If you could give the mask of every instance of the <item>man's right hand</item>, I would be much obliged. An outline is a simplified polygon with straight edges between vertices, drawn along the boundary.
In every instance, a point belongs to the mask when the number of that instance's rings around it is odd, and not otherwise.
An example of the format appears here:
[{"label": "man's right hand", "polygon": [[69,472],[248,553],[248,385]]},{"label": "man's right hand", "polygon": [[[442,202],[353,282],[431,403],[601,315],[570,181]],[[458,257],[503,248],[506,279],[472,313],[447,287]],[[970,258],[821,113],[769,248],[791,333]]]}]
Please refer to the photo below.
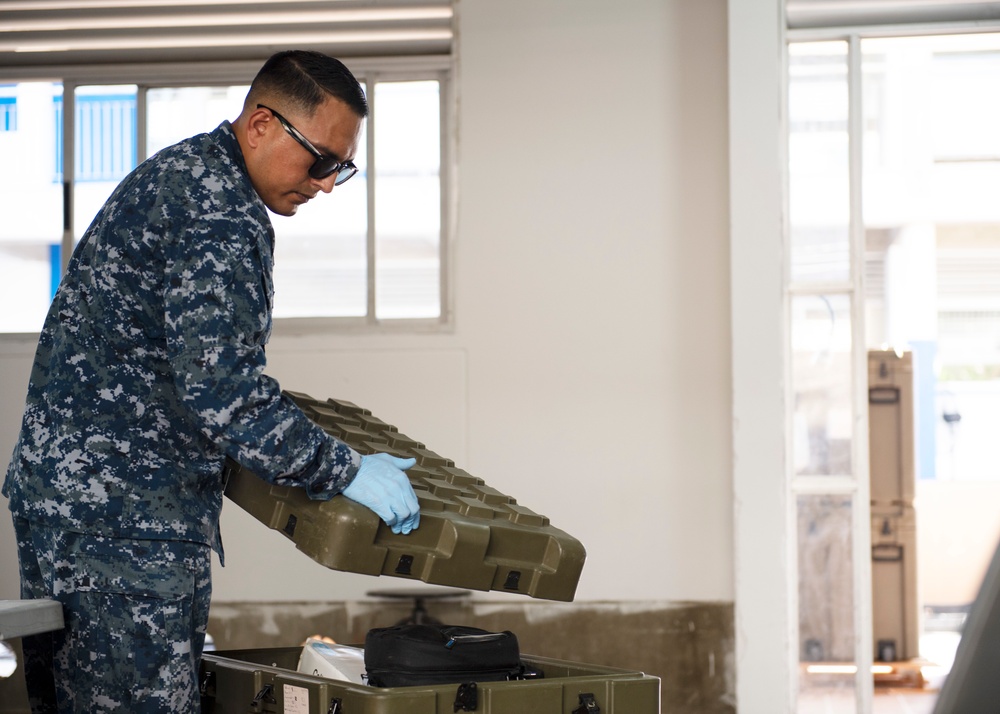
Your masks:
[{"label": "man's right hand", "polygon": [[376,513],[391,529],[393,533],[407,534],[419,526],[419,503],[411,485],[404,471],[417,463],[413,458],[405,459],[396,457],[383,453],[363,456],[355,479],[342,491],[342,495],[367,507]]}]

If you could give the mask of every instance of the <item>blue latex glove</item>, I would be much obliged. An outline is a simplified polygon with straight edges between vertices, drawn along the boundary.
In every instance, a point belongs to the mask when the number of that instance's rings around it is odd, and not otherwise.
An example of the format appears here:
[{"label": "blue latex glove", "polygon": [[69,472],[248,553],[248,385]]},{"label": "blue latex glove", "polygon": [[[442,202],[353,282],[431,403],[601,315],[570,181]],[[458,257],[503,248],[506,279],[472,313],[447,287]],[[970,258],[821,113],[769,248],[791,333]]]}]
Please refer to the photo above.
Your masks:
[{"label": "blue latex glove", "polygon": [[418,527],[420,514],[418,500],[404,471],[417,463],[413,458],[405,459],[396,457],[383,453],[363,456],[355,479],[341,491],[342,495],[367,507],[378,515],[391,529],[393,533],[407,534]]}]

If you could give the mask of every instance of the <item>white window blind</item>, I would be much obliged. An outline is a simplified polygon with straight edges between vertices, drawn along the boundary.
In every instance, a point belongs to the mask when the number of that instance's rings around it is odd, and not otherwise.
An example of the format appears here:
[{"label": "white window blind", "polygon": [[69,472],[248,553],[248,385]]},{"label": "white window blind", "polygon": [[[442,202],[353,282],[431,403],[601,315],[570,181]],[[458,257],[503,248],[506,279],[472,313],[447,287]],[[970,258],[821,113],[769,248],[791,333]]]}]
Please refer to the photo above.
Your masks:
[{"label": "white window blind", "polygon": [[340,58],[433,55],[450,55],[453,37],[451,0],[168,0],[4,0],[0,5],[0,65],[5,68],[224,60],[257,60],[289,47],[317,50]]},{"label": "white window blind", "polygon": [[786,16],[788,28],[795,30],[830,28],[854,28],[858,27],[964,23],[995,23],[1000,21],[1000,2],[983,2],[975,0],[786,0]]}]

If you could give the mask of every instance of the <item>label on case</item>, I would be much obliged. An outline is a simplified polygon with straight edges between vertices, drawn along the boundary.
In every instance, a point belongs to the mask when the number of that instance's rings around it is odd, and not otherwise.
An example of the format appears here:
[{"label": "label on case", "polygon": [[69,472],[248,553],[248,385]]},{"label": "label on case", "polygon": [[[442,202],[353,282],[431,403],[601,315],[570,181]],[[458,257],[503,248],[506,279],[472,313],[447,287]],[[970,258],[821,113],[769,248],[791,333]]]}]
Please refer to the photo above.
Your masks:
[{"label": "label on case", "polygon": [[283,710],[284,714],[309,714],[309,693],[308,689],[287,684],[284,684],[283,688],[284,702],[284,706]]}]

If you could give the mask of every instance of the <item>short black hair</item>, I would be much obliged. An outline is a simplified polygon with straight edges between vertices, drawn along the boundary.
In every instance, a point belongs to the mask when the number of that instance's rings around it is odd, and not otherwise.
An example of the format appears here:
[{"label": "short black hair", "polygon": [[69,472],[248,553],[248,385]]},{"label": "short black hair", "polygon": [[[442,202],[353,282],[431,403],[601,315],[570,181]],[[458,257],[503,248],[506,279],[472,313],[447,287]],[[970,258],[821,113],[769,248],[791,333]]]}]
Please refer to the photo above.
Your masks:
[{"label": "short black hair", "polygon": [[252,82],[246,104],[252,106],[258,103],[266,103],[270,97],[280,97],[310,114],[330,95],[343,102],[362,119],[368,116],[368,104],[360,83],[343,63],[336,59],[315,51],[301,50],[287,50],[272,55],[261,68]]}]

